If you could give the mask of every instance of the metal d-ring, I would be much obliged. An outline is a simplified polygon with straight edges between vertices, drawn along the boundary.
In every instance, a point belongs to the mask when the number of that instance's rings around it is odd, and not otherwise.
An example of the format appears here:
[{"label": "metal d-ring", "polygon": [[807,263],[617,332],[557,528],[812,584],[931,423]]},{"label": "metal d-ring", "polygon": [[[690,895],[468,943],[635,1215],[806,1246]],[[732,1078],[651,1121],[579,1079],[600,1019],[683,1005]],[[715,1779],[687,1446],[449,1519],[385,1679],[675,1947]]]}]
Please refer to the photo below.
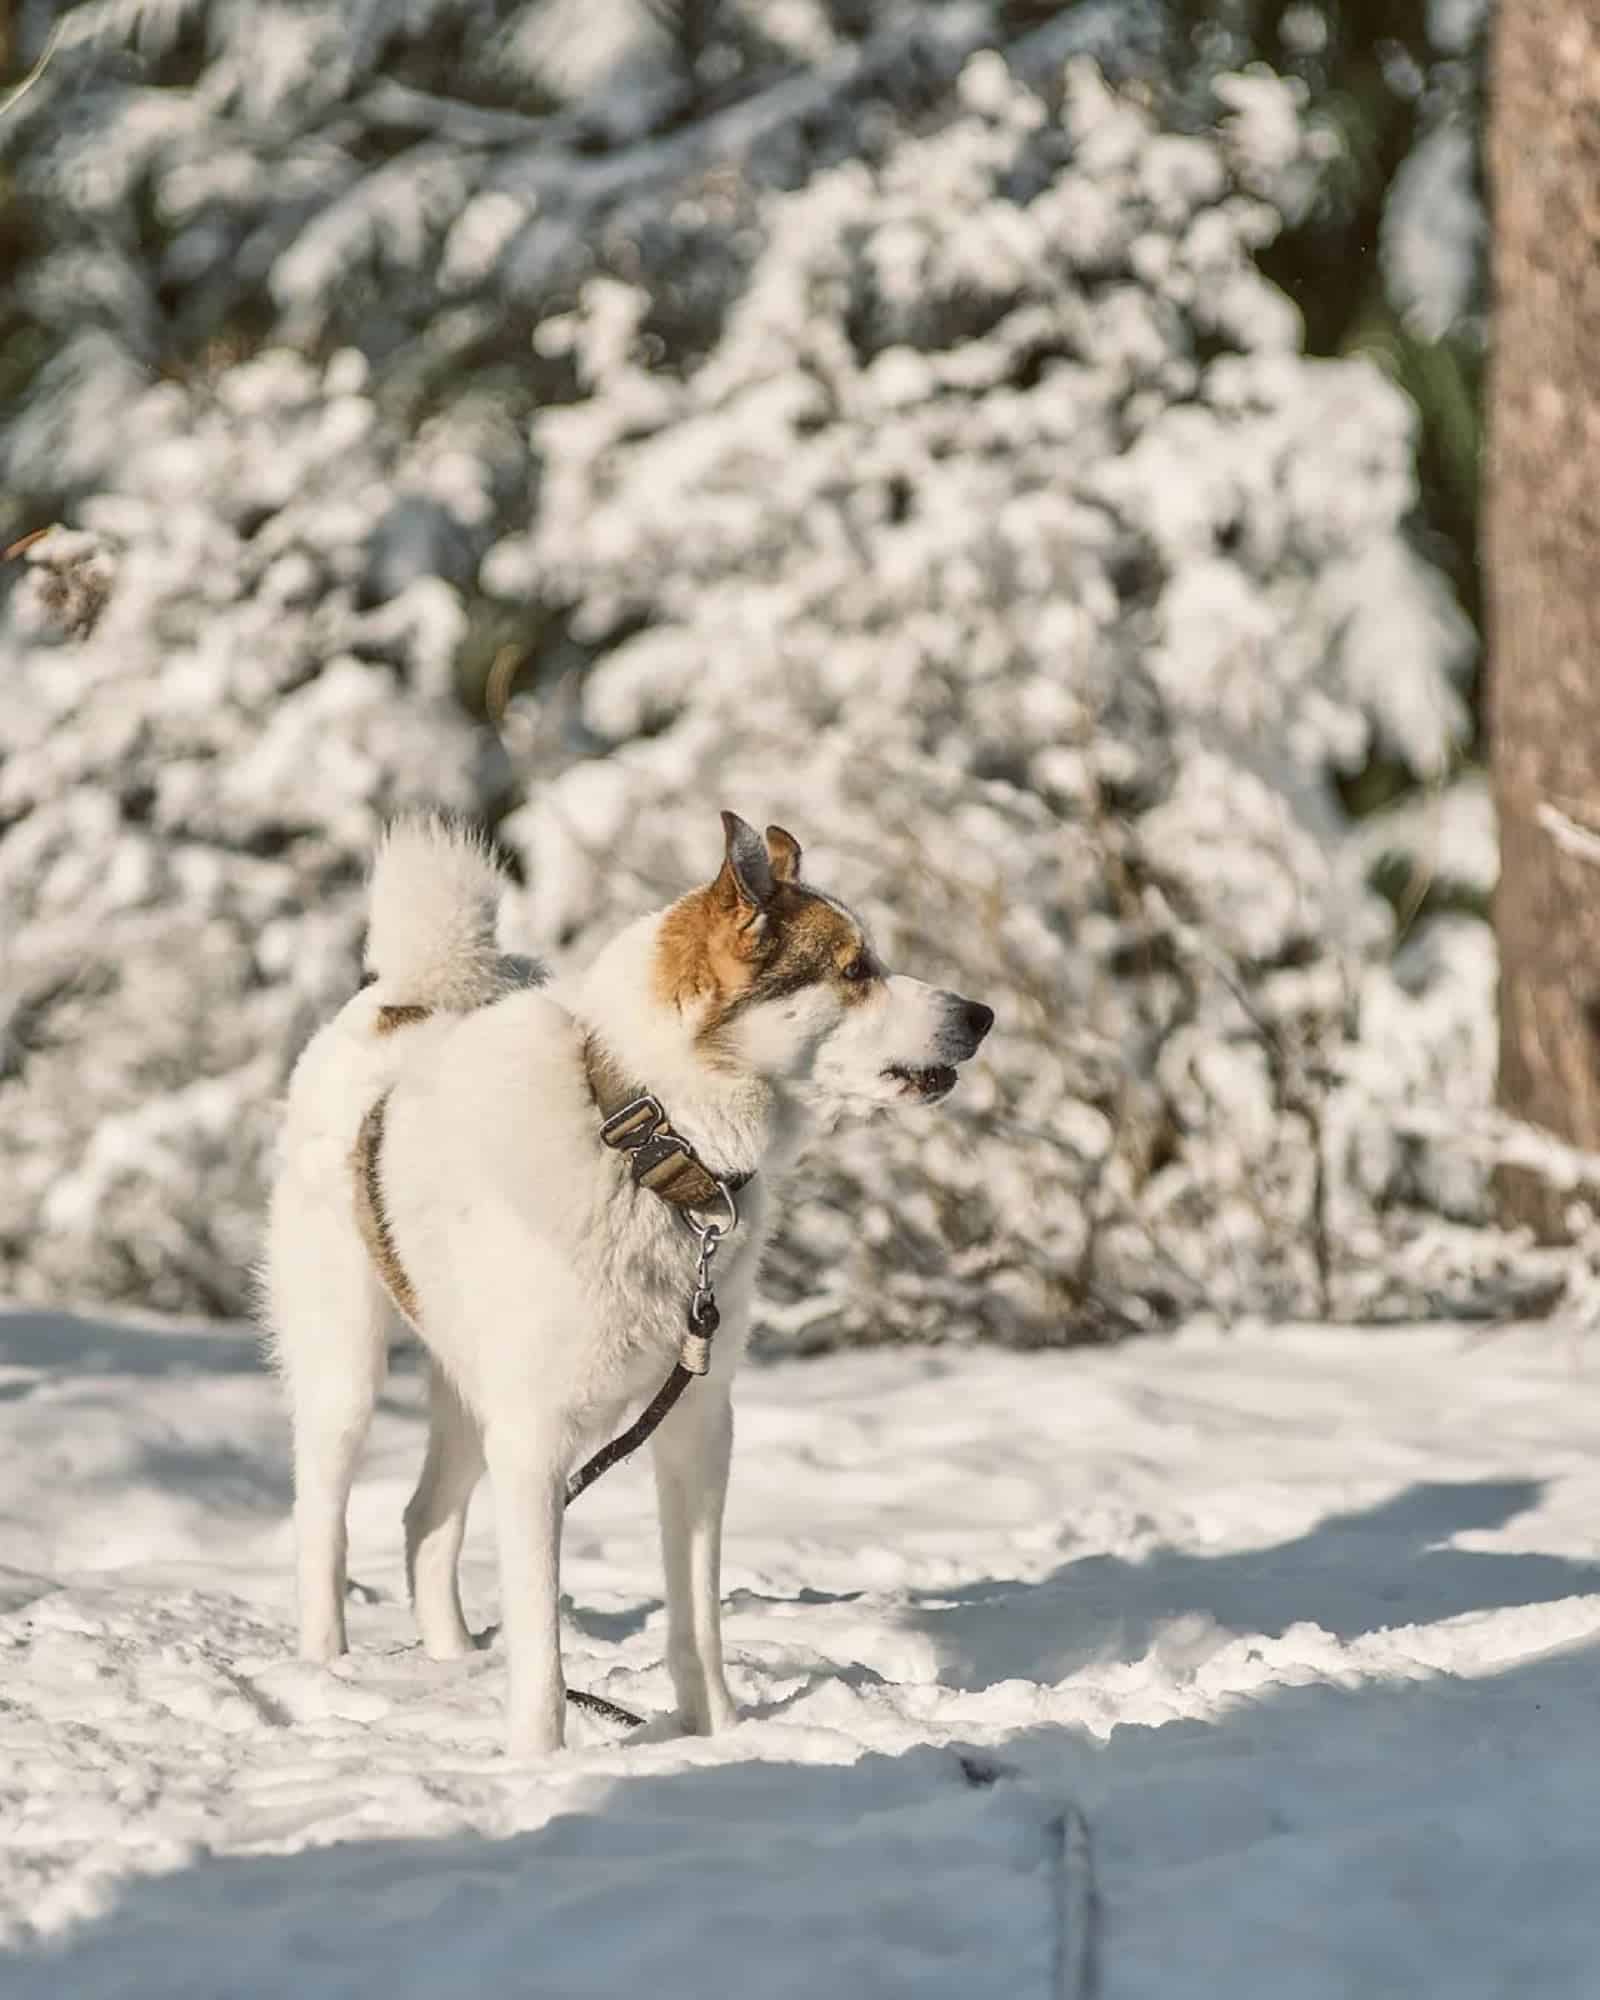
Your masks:
[{"label": "metal d-ring", "polygon": [[684,1221],[701,1245],[701,1264],[707,1264],[723,1238],[733,1233],[739,1225],[740,1216],[734,1193],[727,1181],[717,1178],[715,1186],[725,1209],[726,1221],[716,1218],[701,1222],[690,1210],[681,1210]]}]

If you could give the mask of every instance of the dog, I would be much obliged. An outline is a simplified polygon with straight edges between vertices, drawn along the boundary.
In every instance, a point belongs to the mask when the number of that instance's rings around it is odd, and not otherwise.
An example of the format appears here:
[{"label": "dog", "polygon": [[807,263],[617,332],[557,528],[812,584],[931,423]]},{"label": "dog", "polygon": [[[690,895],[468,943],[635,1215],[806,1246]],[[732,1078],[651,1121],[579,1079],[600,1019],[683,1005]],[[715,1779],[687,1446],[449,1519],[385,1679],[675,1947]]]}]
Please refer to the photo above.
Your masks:
[{"label": "dog", "polygon": [[[516,1757],[551,1752],[564,1742],[565,1696],[559,1649],[559,1554],[566,1480],[576,1460],[642,1403],[680,1354],[697,1260],[683,1195],[739,1213],[715,1271],[721,1325],[705,1379],[692,1381],[652,1440],[666,1582],[669,1667],[682,1726],[706,1734],[733,1720],[720,1638],[720,1542],[732,1440],[730,1384],[748,1339],[754,1281],[785,1173],[810,1137],[842,1110],[939,1103],[994,1023],[990,1008],[886,970],[858,916],[802,879],[799,842],[775,825],[762,838],[735,814],[723,813],[723,858],[713,879],[619,932],[571,986],[551,986],[539,964],[498,951],[495,920],[507,880],[476,836],[439,818],[400,822],[381,841],[370,886],[366,984],[304,1049],[290,1080],[268,1223],[262,1307],[291,1410],[300,1656],[323,1663],[345,1651],[345,1510],[398,1316],[411,1321],[431,1357],[429,1431],[421,1477],[404,1515],[407,1580],[423,1647],[435,1659],[469,1653],[456,1572],[469,1500],[486,1467],[494,1505],[508,1661],[506,1746]],[[646,1146],[631,1155],[606,1140],[647,1096]]]}]

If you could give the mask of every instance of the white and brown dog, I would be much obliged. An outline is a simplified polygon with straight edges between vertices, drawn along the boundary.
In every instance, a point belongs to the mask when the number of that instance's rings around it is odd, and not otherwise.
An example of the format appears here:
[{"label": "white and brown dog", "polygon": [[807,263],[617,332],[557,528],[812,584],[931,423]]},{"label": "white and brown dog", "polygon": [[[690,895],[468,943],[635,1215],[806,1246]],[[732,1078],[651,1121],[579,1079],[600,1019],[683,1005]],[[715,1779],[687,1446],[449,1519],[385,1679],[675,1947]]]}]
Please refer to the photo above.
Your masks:
[{"label": "white and brown dog", "polygon": [[[557,1574],[566,1479],[580,1453],[612,1432],[661,1381],[680,1349],[696,1257],[683,1206],[705,1194],[683,1163],[739,1185],[740,1222],[716,1270],[722,1325],[708,1377],[691,1385],[654,1436],[673,1680],[685,1727],[708,1732],[731,1721],[720,1640],[720,1538],[731,1443],[730,1380],[747,1343],[753,1283],[778,1179],[822,1119],[843,1108],[940,1101],[993,1023],[990,1008],[885,971],[857,917],[801,880],[799,844],[775,826],[763,841],[738,817],[724,813],[725,858],[714,880],[619,934],[570,990],[544,987],[537,966],[500,955],[493,940],[503,878],[475,838],[436,820],[391,829],[374,866],[367,954],[371,980],[309,1044],[293,1073],[270,1219],[264,1302],[292,1409],[301,1654],[323,1661],[345,1650],[345,1516],[354,1467],[383,1375],[396,1306],[415,1324],[432,1356],[431,1421],[424,1470],[405,1515],[407,1570],[423,1645],[436,1658],[470,1649],[455,1576],[468,1502],[486,1464],[492,1481],[509,1660],[508,1743],[514,1754],[550,1751],[564,1740]],[[608,1114],[648,1091],[684,1145],[655,1177],[601,1136]]]}]

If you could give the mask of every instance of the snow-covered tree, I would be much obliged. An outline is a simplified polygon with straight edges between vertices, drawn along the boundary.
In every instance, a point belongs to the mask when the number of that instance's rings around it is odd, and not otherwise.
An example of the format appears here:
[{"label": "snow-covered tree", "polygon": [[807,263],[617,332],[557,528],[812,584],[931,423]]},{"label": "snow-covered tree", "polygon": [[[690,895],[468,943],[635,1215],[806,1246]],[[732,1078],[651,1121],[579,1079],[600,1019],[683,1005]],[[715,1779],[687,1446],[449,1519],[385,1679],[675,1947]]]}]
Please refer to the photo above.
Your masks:
[{"label": "snow-covered tree", "polygon": [[247,1299],[279,1086],[299,1041],[356,984],[366,857],[383,816],[425,796],[474,811],[495,793],[484,740],[454,701],[453,664],[465,621],[456,592],[426,576],[377,604],[367,603],[366,580],[397,508],[436,509],[468,538],[482,512],[488,440],[473,455],[426,429],[403,450],[377,426],[360,355],[340,353],[323,370],[278,351],[226,371],[214,391],[156,385],[124,411],[116,470],[81,512],[86,535],[49,534],[33,546],[0,665],[0,909],[0,1284],[34,1294],[102,1296],[237,1312]]},{"label": "snow-covered tree", "polygon": [[1393,915],[1365,882],[1375,834],[1347,824],[1332,780],[1382,750],[1440,784],[1466,723],[1457,685],[1473,654],[1466,621],[1402,533],[1415,493],[1412,410],[1372,365],[1303,359],[1296,315],[1252,263],[1279,218],[1262,196],[1300,170],[1306,138],[1289,92],[1265,77],[1236,78],[1223,140],[1173,136],[1078,64],[1058,106],[981,53],[963,71],[956,113],[871,166],[849,160],[766,206],[766,245],[714,351],[678,381],[645,366],[645,294],[600,281],[545,339],[566,344],[590,393],[538,421],[543,501],[534,530],[489,554],[490,587],[567,603],[579,632],[631,631],[582,682],[583,755],[525,721],[531,801],[505,828],[526,854],[531,944],[584,952],[609,924],[707,865],[711,800],[774,815],[803,833],[818,877],[862,902],[894,957],[992,1001],[1001,1019],[983,1077],[939,1118],[839,1132],[790,1211],[777,1257],[778,1325],[830,1336],[975,1328],[1030,1341],[1205,1303],[1293,1312],[1372,1310],[1393,1298],[1422,1182],[1385,1109],[1396,1094],[1488,1090],[1493,953],[1482,927],[1438,928],[1392,965]]},{"label": "snow-covered tree", "polygon": [[[1302,84],[1201,62],[1220,132],[1139,80],[1171,21],[1162,8],[843,7],[622,9],[596,68],[540,70],[559,7],[470,4],[263,10],[85,0],[0,134],[34,218],[17,338],[43,355],[0,438],[12,493],[73,523],[32,547],[0,637],[0,904],[5,914],[0,1283],[233,1309],[245,1303],[277,1084],[308,1026],[354,983],[364,849],[385,809],[436,798],[498,821],[527,864],[520,940],[568,957],[710,868],[718,804],[792,824],[818,877],[860,902],[895,957],[989,999],[1002,1017],[986,1064],[939,1115],[839,1131],[797,1193],[772,1261],[771,1340],[973,1332],[1035,1342],[1154,1322],[1184,1307],[1366,1313],[1503,1295],[1507,1245],[1482,1229],[1495,962],[1483,924],[1433,907],[1493,879],[1493,835],[1481,791],[1455,777],[1473,635],[1411,533],[1418,498],[1415,407],[1370,360],[1307,359],[1299,312],[1260,269],[1285,220],[1312,212],[1339,153]],[[1384,819],[1351,820],[1344,781],[1382,761],[1416,791]],[[95,46],[138,29],[144,70],[120,73]],[[465,721],[461,689],[501,719],[503,746]]]}]

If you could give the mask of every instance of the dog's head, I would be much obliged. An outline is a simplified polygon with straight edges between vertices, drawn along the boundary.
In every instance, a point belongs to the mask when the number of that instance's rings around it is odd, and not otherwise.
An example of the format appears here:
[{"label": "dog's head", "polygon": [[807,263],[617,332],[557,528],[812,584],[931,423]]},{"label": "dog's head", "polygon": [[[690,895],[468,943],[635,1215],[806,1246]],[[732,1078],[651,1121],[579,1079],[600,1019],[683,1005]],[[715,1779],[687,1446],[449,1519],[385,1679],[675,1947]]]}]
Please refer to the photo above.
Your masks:
[{"label": "dog's head", "polygon": [[768,827],[765,842],[737,815],[724,811],[725,859],[714,881],[674,905],[660,925],[656,967],[659,995],[696,1023],[696,1039],[708,1060],[732,1069],[746,1069],[787,1087],[818,1110],[858,1105],[938,1102],[954,1087],[957,1065],[973,1057],[994,1020],[991,1008],[885,969],[859,919],[835,899],[800,882],[800,844],[781,827]]}]

